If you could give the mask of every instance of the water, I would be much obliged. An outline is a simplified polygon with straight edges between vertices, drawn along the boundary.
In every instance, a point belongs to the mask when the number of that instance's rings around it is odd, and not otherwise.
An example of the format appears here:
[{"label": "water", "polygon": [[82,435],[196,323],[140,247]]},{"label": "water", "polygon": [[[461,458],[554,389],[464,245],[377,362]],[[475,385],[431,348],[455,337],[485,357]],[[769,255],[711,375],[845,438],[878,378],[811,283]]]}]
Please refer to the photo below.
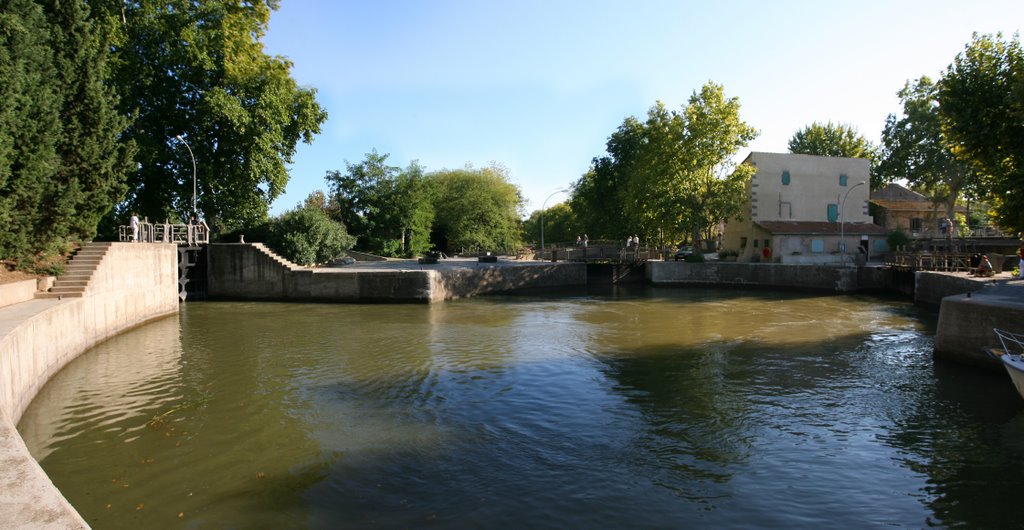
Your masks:
[{"label": "water", "polygon": [[429,306],[220,303],[185,303],[179,315],[118,336],[73,362],[44,388],[18,425],[27,445],[62,492],[94,528],[441,528],[918,527],[933,526],[981,528],[1021,526],[1010,510],[1024,488],[1024,405],[1004,375],[983,373],[932,361],[934,315],[901,301],[779,293],[647,288],[594,294],[481,298]]}]

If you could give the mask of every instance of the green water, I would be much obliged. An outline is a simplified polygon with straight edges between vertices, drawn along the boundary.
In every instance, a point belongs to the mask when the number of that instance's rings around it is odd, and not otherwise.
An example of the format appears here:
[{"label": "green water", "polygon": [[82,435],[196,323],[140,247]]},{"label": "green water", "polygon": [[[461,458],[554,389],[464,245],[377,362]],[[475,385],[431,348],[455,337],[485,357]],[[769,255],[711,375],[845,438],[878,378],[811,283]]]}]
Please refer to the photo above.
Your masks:
[{"label": "green water", "polygon": [[588,528],[956,526],[970,528],[1021,526],[1011,510],[1024,488],[1024,405],[1005,375],[982,373],[932,361],[934,315],[900,301],[780,293],[647,288],[633,291],[483,298],[432,305],[343,305],[251,303],[188,303],[178,315],[115,337],[73,362],[43,389],[18,425],[28,446],[58,487],[94,528]]}]

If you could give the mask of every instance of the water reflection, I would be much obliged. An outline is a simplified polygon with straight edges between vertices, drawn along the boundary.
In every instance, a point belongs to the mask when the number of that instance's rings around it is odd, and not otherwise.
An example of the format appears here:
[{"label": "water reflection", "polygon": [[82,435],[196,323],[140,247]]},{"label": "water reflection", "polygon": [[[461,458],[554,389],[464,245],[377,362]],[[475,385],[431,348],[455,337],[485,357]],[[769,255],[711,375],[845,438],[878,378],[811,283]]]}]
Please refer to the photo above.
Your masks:
[{"label": "water reflection", "polygon": [[[1003,378],[946,367],[930,359],[933,316],[901,302],[855,297],[825,297],[782,293],[650,289],[480,299],[425,306],[369,306],[220,303],[186,304],[175,326],[141,328],[104,345],[71,365],[39,395],[20,426],[30,447],[56,482],[95,528],[196,526],[209,527],[554,527],[805,526],[942,525],[993,526],[1024,477],[1010,471],[1022,452],[1020,404]],[[979,480],[998,485],[1001,493],[978,492]]]}]

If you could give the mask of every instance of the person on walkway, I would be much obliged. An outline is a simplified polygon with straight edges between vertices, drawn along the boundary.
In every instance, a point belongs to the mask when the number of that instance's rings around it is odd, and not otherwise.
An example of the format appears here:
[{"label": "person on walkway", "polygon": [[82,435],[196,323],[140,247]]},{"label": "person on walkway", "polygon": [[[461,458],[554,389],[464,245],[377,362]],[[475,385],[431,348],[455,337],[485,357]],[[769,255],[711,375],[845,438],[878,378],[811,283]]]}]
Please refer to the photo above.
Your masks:
[{"label": "person on walkway", "polygon": [[131,241],[134,242],[138,242],[139,238],[140,224],[139,218],[136,212],[132,212],[131,219],[130,217]]},{"label": "person on walkway", "polygon": [[766,245],[763,247],[762,254],[764,262],[770,262],[771,260],[771,250],[769,246]]},{"label": "person on walkway", "polygon": [[632,235],[627,237],[626,246],[626,248],[629,248],[633,246],[633,237]]},{"label": "person on walkway", "polygon": [[975,276],[990,277],[994,275],[994,270],[993,266],[987,257],[987,255],[982,255],[980,262],[978,266],[975,270]]},{"label": "person on walkway", "polygon": [[1019,272],[1018,279],[1024,279],[1024,245],[1022,245],[1019,250],[1018,253],[1020,259],[1018,265]]},{"label": "person on walkway", "polygon": [[578,235],[576,241],[576,246],[581,246],[582,244],[582,240],[581,236]]},{"label": "person on walkway", "polygon": [[584,233],[582,241],[582,245],[585,249],[588,245],[589,239],[586,233],[585,235]]}]

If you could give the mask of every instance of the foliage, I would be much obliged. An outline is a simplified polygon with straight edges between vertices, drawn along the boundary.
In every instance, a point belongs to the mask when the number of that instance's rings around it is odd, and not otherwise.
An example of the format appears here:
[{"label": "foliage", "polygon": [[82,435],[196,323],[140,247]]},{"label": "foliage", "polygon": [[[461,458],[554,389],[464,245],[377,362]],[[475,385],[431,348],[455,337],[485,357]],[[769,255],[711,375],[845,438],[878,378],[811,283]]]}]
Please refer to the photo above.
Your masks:
[{"label": "foliage", "polygon": [[966,164],[955,157],[949,147],[944,134],[938,95],[938,85],[925,76],[907,84],[898,93],[903,106],[903,116],[891,114],[887,117],[882,139],[881,159],[877,170],[888,179],[905,179],[912,187],[933,197],[936,203],[944,204],[946,218],[952,218],[956,204],[962,194],[976,195],[978,183],[977,174]]},{"label": "foliage", "polygon": [[0,259],[16,260],[22,268],[47,263],[54,254],[64,252],[71,242],[93,238],[99,218],[120,199],[132,146],[119,140],[127,122],[113,110],[117,100],[110,88],[104,85],[108,45],[102,26],[89,18],[83,2],[14,0],[0,4],[0,101],[5,102],[0,108]]},{"label": "foliage", "polygon": [[527,241],[540,243],[541,215],[543,212],[544,234],[544,239],[547,244],[559,242],[575,242],[575,238],[583,233],[572,209],[567,203],[560,203],[543,210],[534,211],[523,223],[523,233]]},{"label": "foliage", "polygon": [[695,252],[684,256],[684,262],[689,263],[704,263],[705,259],[704,254],[699,252]]},{"label": "foliage", "polygon": [[[286,165],[291,162],[299,139],[310,143],[326,117],[311,88],[300,88],[290,76],[290,61],[264,54],[261,41],[276,1],[209,0],[202,2],[179,0],[104,2],[96,0],[90,4],[115,35],[111,80],[121,93],[120,111],[134,120],[124,137],[135,141],[138,149],[133,172],[129,176],[127,201],[119,205],[116,215],[123,216],[129,209],[154,219],[185,218],[192,209],[193,177],[198,187],[198,208],[214,232],[258,223],[266,218],[269,204],[282,192],[288,180]],[[197,174],[193,174],[192,157],[185,144],[175,138],[180,135],[195,156]]]},{"label": "foliage", "polygon": [[303,206],[287,212],[276,218],[270,220],[267,244],[285,258],[302,265],[322,264],[338,257],[353,246],[355,239],[347,233],[344,225],[330,218],[322,208]]},{"label": "foliage", "polygon": [[815,122],[794,134],[789,141],[788,146],[791,153],[835,157],[862,158],[869,160],[871,168],[871,189],[879,189],[884,183],[880,175],[875,169],[878,159],[877,148],[851,125],[843,124],[834,124],[830,121],[824,124]]},{"label": "foliage", "polygon": [[467,168],[455,170],[443,170],[427,175],[434,190],[433,196],[435,215],[431,238],[435,248],[453,251],[466,250],[512,251],[521,244],[521,225],[520,216],[523,200],[519,189],[509,181],[507,169],[496,164],[482,169]]},{"label": "foliage", "polygon": [[1004,40],[1001,34],[991,35],[976,35],[943,74],[939,89],[940,110],[947,141],[953,153],[981,175],[980,187],[994,208],[997,223],[1004,228],[1017,232],[1024,231],[1024,55],[1018,34],[1012,40]]},{"label": "foliage", "polygon": [[420,254],[430,249],[430,230],[434,215],[430,183],[415,160],[404,170],[386,164],[388,154],[379,154],[373,149],[360,164],[351,164],[346,161],[346,172],[332,171],[327,173],[326,179],[331,190],[330,209],[336,218],[345,223],[358,238],[359,247],[367,251],[389,256],[411,256]]},{"label": "foliage", "polygon": [[681,111],[669,111],[661,101],[651,107],[644,122],[629,116],[608,140],[606,156],[594,160],[589,171],[575,183],[571,207],[587,230],[598,237],[618,239],[637,232],[644,241],[675,241],[690,238],[698,247],[701,240],[711,238],[713,229],[719,221],[739,216],[745,184],[755,169],[745,166],[736,167],[732,160],[735,154],[757,135],[756,130],[740,120],[738,98],[725,98],[723,87],[709,82],[699,92],[695,92]]},{"label": "foliage", "polygon": [[900,248],[907,248],[911,244],[911,240],[910,236],[900,229],[897,229],[891,232],[887,237],[887,243],[889,248],[893,250]]}]

